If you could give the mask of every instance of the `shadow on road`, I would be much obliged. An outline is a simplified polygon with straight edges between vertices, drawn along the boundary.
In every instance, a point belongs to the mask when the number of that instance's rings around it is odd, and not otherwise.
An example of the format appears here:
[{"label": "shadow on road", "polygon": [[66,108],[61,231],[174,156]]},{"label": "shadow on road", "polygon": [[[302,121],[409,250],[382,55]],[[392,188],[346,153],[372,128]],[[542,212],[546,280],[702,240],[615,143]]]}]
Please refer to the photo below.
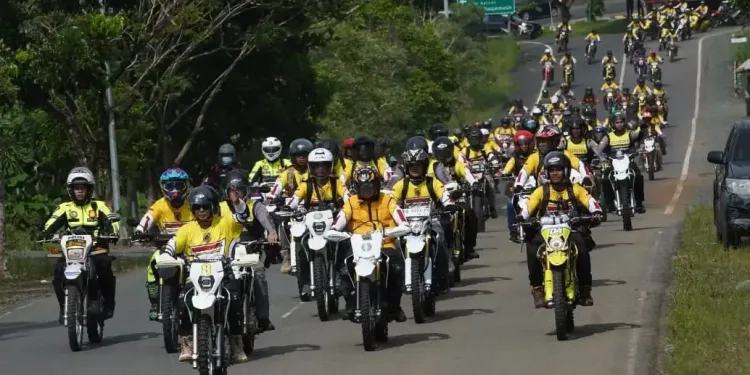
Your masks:
[{"label": "shadow on road", "polygon": [[115,336],[107,337],[107,328],[105,325],[104,330],[104,338],[100,344],[90,344],[86,346],[86,350],[90,350],[119,344],[123,344],[128,342],[139,341],[143,340],[154,339],[161,336],[161,332],[149,332],[127,333],[123,335],[119,335]]},{"label": "shadow on road", "polygon": [[250,357],[251,361],[276,356],[283,355],[294,352],[317,351],[321,349],[321,347],[317,345],[305,344],[293,344],[295,345],[272,346],[268,347],[256,348],[252,355]]},{"label": "shadow on road", "polygon": [[468,270],[486,268],[490,266],[486,264],[467,264],[461,266],[461,270]]},{"label": "shadow on road", "polygon": [[407,334],[395,336],[391,336],[386,344],[381,347],[381,350],[385,350],[389,349],[422,342],[431,341],[435,341],[446,340],[452,338],[449,335],[441,333],[416,333],[412,334]]},{"label": "shadow on road", "polygon": [[455,289],[457,290],[453,290],[449,293],[439,297],[439,300],[442,301],[459,298],[471,296],[487,295],[494,294],[494,292],[486,290],[470,290],[464,289],[466,290]]},{"label": "shadow on road", "polygon": [[595,287],[611,286],[616,285],[621,285],[626,284],[626,281],[622,280],[602,279],[597,279],[592,281],[592,286]]},{"label": "shadow on road", "polygon": [[[572,334],[569,336],[571,340],[574,340],[583,338],[598,334],[604,333],[617,330],[640,328],[641,326],[637,324],[618,322],[616,323],[609,323],[593,324],[577,326]],[[547,333],[547,336],[554,336],[557,334],[554,331]]]},{"label": "shadow on road", "polygon": [[634,231],[640,231],[658,229],[662,229],[665,227],[661,226],[654,226],[652,227],[635,227],[631,230]]},{"label": "shadow on road", "polygon": [[22,333],[39,329],[43,329],[55,327],[60,326],[56,320],[44,322],[20,322],[0,323],[0,341],[24,336],[22,335],[13,335],[17,333]]},{"label": "shadow on road", "polygon": [[608,248],[620,246],[631,246],[635,244],[636,243],[613,243],[609,244],[597,244],[597,246],[591,251],[594,251]]},{"label": "shadow on road", "polygon": [[498,281],[507,281],[513,279],[509,277],[476,277],[472,278],[463,279],[458,287],[463,287],[480,284]]},{"label": "shadow on road", "polygon": [[492,314],[496,311],[488,309],[457,309],[455,310],[449,310],[437,311],[435,316],[430,321],[434,323],[435,322],[445,321],[457,318],[464,317],[472,315],[477,315]]}]

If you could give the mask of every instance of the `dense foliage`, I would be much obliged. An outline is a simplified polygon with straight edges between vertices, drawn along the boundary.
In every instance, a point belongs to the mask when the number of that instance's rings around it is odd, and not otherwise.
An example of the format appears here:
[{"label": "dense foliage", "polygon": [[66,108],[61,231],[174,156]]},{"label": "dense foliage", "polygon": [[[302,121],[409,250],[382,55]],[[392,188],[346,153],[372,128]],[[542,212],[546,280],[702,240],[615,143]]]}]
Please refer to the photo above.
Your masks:
[{"label": "dense foliage", "polygon": [[[481,9],[471,6],[457,8],[449,21],[437,15],[431,2],[290,0],[109,0],[106,11],[94,0],[13,0],[0,2],[0,259],[5,246],[4,223],[8,230],[9,247],[25,247],[50,209],[66,195],[62,184],[67,171],[75,165],[88,165],[98,176],[98,196],[110,197],[109,185],[108,123],[115,121],[124,196],[135,198],[137,190],[154,199],[154,178],[166,166],[178,165],[196,175],[213,163],[218,145],[229,141],[236,145],[246,166],[259,156],[257,144],[265,136],[276,136],[287,142],[297,137],[328,136],[338,138],[362,133],[387,136],[395,142],[435,121],[445,121],[476,105],[478,87],[503,79],[493,67],[486,41],[470,27],[482,19]],[[111,106],[105,91],[112,88]],[[501,41],[516,48],[514,41]]]}]

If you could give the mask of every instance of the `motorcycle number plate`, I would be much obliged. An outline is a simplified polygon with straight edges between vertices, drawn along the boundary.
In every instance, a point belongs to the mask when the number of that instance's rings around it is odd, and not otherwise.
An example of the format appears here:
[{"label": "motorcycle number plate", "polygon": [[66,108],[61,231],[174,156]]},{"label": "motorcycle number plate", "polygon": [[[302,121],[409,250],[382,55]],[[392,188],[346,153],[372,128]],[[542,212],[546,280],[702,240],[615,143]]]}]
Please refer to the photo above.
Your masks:
[{"label": "motorcycle number plate", "polygon": [[558,236],[563,234],[563,232],[562,228],[551,228],[549,232],[549,235],[552,236]]},{"label": "motorcycle number plate", "polygon": [[208,276],[212,275],[212,264],[206,263],[201,266],[201,275],[204,276]]},{"label": "motorcycle number plate", "polygon": [[77,247],[85,247],[86,243],[87,242],[83,239],[73,239],[66,241],[66,245],[65,243],[66,248]]},{"label": "motorcycle number plate", "polygon": [[426,205],[422,205],[418,206],[414,206],[410,207],[404,209],[404,213],[406,217],[425,217],[430,216],[430,207]]}]

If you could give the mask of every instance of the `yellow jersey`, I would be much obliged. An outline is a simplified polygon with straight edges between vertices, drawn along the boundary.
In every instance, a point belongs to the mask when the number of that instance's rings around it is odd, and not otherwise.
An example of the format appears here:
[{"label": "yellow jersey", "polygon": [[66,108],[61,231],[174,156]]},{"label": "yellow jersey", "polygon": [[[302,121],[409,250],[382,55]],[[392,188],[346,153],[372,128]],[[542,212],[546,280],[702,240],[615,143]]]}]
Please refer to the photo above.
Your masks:
[{"label": "yellow jersey", "polygon": [[[542,164],[540,159],[540,155],[538,151],[536,151],[529,156],[526,161],[522,169],[523,169],[527,176],[537,176],[543,170]],[[562,152],[569,158],[572,170],[580,170],[581,160],[571,152],[567,150]]]},{"label": "yellow jersey", "polygon": [[[444,185],[436,178],[427,177],[418,184],[413,181],[409,180],[408,186],[403,186],[406,182],[407,178],[402,179],[396,182],[392,189],[394,198],[404,206],[415,204],[419,205],[431,202],[437,207],[442,205],[442,198],[444,194]],[[428,187],[428,183],[432,184]]]},{"label": "yellow jersey", "polygon": [[[305,204],[309,206],[316,204],[321,201],[327,202],[331,202],[338,198],[342,198],[345,192],[347,191],[343,182],[339,179],[330,179],[325,185],[321,186],[316,185],[313,181],[306,181],[299,185],[295,193],[296,198],[300,201],[306,201]],[[308,187],[313,189],[309,192],[310,198],[310,202],[307,202],[308,194]],[[336,196],[334,198],[333,189],[335,183]]]},{"label": "yellow jersey", "polygon": [[[355,234],[366,234],[376,229],[384,229],[396,227],[397,225],[392,215],[403,215],[393,196],[381,192],[378,199],[374,201],[366,200],[362,200],[356,195],[350,196],[345,202],[342,211],[346,218],[348,230]],[[394,248],[394,239],[386,237],[383,242],[383,248]],[[401,221],[406,220],[401,216]]]},{"label": "yellow jersey", "polygon": [[[568,190],[570,189],[578,205],[587,209],[591,209],[591,197],[585,188],[577,184],[567,185],[565,189],[558,191],[549,184],[545,184],[536,188],[530,196],[528,200],[528,212],[531,217],[537,213],[543,215],[547,213],[554,213],[560,211],[566,203],[569,208],[565,212],[575,207],[572,203]],[[549,197],[546,207],[542,207],[544,199],[544,190],[549,189]],[[595,209],[599,206],[594,202]]]},{"label": "yellow jersey", "polygon": [[[173,256],[184,255],[188,257],[194,256],[213,255],[222,255],[231,257],[234,244],[238,239],[244,228],[242,224],[237,222],[230,213],[230,215],[222,215],[214,217],[210,227],[203,229],[197,221],[193,221],[186,224],[181,227],[167,245],[165,251]],[[248,211],[252,211],[252,207],[248,207]]]},{"label": "yellow jersey", "polygon": [[[283,172],[279,176],[279,180],[284,191],[286,196],[291,196],[300,184],[304,181],[309,177],[309,170],[306,168],[304,172],[300,172],[297,168],[293,167],[289,167]],[[293,179],[291,178],[293,175]]]},{"label": "yellow jersey", "polygon": [[[149,208],[148,212],[155,223],[159,228],[161,233],[168,234],[175,234],[180,227],[189,222],[194,220],[190,205],[185,202],[178,208],[173,207],[166,198],[163,197],[158,200]],[[148,217],[146,218],[147,222],[142,224],[143,228],[149,228],[151,224]]]},{"label": "yellow jersey", "polygon": [[589,151],[588,146],[588,142],[586,138],[583,138],[577,143],[574,142],[571,136],[566,136],[566,146],[565,151],[568,151],[578,157],[584,157],[588,155]]},{"label": "yellow jersey", "polygon": [[[62,203],[58,206],[44,225],[44,230],[48,232],[54,232],[63,227],[72,228],[82,227],[94,236],[98,235],[99,229],[99,219],[102,215],[106,216],[112,213],[104,201],[92,200],[84,205],[80,206],[71,201]],[[115,234],[119,233],[119,223],[113,223],[112,228]]]}]

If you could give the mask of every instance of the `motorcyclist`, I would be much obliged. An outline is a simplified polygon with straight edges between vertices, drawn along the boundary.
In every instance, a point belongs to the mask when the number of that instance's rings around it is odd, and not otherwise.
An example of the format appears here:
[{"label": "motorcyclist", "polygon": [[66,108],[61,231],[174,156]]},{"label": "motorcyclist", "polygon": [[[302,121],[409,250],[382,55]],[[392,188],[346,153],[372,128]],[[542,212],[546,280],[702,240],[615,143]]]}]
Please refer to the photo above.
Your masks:
[{"label": "motorcyclist", "polygon": [[519,112],[523,114],[524,116],[527,112],[528,114],[528,109],[524,104],[522,99],[518,98],[511,107],[508,112],[508,116],[512,116],[516,114],[515,113]]},{"label": "motorcyclist", "polygon": [[647,96],[648,95],[652,94],[652,92],[651,88],[646,85],[645,80],[642,76],[637,79],[637,83],[636,85],[633,89],[631,94],[637,97],[643,95]]},{"label": "motorcyclist", "polygon": [[556,43],[559,42],[559,41],[562,31],[566,31],[568,36],[572,32],[572,28],[568,22],[567,20],[562,20],[562,22],[557,26],[556,31],[556,40],[555,38]]},{"label": "motorcyclist", "polygon": [[665,88],[663,88],[663,84],[660,80],[654,81],[654,87],[652,91],[653,96],[657,99],[659,99],[661,104],[661,108],[658,108],[659,112],[662,116],[664,125],[668,125],[668,120],[667,93]]},{"label": "motorcyclist", "polygon": [[[189,186],[189,175],[180,168],[169,168],[161,174],[159,181],[163,197],[152,204],[148,211],[141,219],[139,223],[134,229],[134,237],[139,238],[156,224],[159,228],[159,232],[167,234],[174,234],[184,224],[194,219],[189,206],[185,201]],[[150,306],[149,316],[152,321],[158,320],[159,284],[156,275],[156,257],[161,253],[160,249],[155,249],[147,268],[147,281],[146,285]]]},{"label": "motorcyclist", "polygon": [[249,174],[248,178],[250,184],[257,182],[267,183],[272,184],[284,170],[291,166],[290,160],[279,158],[282,151],[282,143],[278,138],[272,137],[267,137],[261,144],[261,149],[264,159],[256,162]]},{"label": "motorcyclist", "polygon": [[502,136],[512,136],[516,133],[516,129],[512,125],[512,120],[508,117],[504,117],[500,122],[500,126],[496,127],[492,132],[496,140],[497,139]]},{"label": "motorcyclist", "polygon": [[[323,148],[327,150],[332,154],[334,159],[333,176],[342,176],[344,168],[344,164],[340,155],[339,147],[337,141],[325,139],[316,141],[314,147],[317,148]],[[388,154],[388,150],[386,148],[385,152],[386,156]]]},{"label": "motorcyclist", "polygon": [[[624,114],[618,113],[615,117],[612,131],[602,138],[599,144],[599,148],[600,152],[609,154],[618,150],[625,151],[635,149],[639,136],[639,132],[634,130],[629,130],[626,126]],[[640,213],[644,213],[645,209],[643,205],[644,197],[644,181],[641,173],[635,162],[631,162],[631,169],[635,172],[634,189],[634,199],[636,203],[636,212]],[[604,189],[608,209],[614,207],[613,200],[614,194],[611,190],[611,186],[604,184]]]},{"label": "motorcyclist", "polygon": [[[298,186],[288,207],[295,211],[301,203],[303,212],[307,212],[316,206],[331,206],[336,211],[340,208],[343,202],[348,196],[347,190],[342,181],[333,175],[333,155],[326,149],[318,148],[311,151],[308,157],[309,172],[310,178]],[[303,280],[301,295],[310,295],[310,267],[299,267],[301,279]],[[306,258],[304,250],[297,253],[298,264],[306,264],[310,261]],[[343,251],[338,254],[341,258],[334,260],[338,270],[347,252]],[[302,249],[302,245],[297,245],[296,249]],[[301,241],[297,237],[295,241]]]},{"label": "motorcyclist", "polygon": [[652,50],[649,53],[649,55],[646,60],[647,64],[657,63],[659,64],[663,63],[663,59],[659,56],[658,56],[656,51]]},{"label": "motorcyclist", "polygon": [[607,50],[606,55],[602,58],[601,63],[601,65],[611,64],[616,65],[618,64],[617,58],[613,56],[613,54],[612,50]]},{"label": "motorcyclist", "polygon": [[575,95],[571,88],[571,86],[566,82],[562,82],[559,89],[555,94],[555,96],[559,98],[560,101],[565,102],[569,101],[570,100],[575,100]]},{"label": "motorcyclist", "polygon": [[[231,199],[232,193],[236,193],[239,199],[244,200],[247,206],[246,212],[247,216],[242,224],[244,228],[238,239],[245,241],[252,241],[265,239],[271,244],[277,243],[279,238],[274,221],[271,218],[265,205],[259,201],[247,199],[249,183],[243,170],[236,170],[228,173],[225,179],[225,199],[220,202],[220,215],[231,217],[237,213]],[[258,327],[263,331],[275,330],[274,326],[270,320],[270,306],[267,280],[265,274],[265,267],[260,267],[254,270],[254,288],[253,293],[255,298]],[[241,300],[233,301],[239,304]],[[236,318],[241,319],[241,315]]]},{"label": "motorcyclist", "polygon": [[453,144],[457,146],[463,141],[464,137],[463,131],[461,128],[457,128],[452,131],[452,135],[449,138]]},{"label": "motorcyclist", "polygon": [[[447,210],[450,205],[453,212],[457,209],[445,190],[443,184],[439,179],[427,176],[429,157],[424,151],[418,140],[413,139],[407,140],[406,150],[403,154],[403,160],[406,172],[405,176],[393,186],[393,195],[399,205],[403,208],[407,208],[411,205],[420,203],[425,200],[429,200],[434,208],[443,208]],[[449,281],[452,268],[451,254],[447,244],[452,242],[452,231],[443,229],[450,228],[451,222],[447,220],[433,220],[432,229],[436,234],[438,249],[436,263],[440,281],[438,287],[440,292],[446,292],[450,289]]]},{"label": "motorcyclist", "polygon": [[[277,199],[283,196],[290,199],[300,184],[308,179],[308,163],[307,158],[309,154],[313,149],[313,145],[309,140],[302,138],[298,138],[291,142],[289,148],[289,155],[293,165],[280,174],[268,195],[270,199]],[[290,249],[289,239],[285,231],[279,231],[281,248],[282,262],[280,269],[280,273],[289,273],[291,269],[289,249]]]},{"label": "motorcyclist", "polygon": [[[211,186],[203,185],[192,189],[188,199],[195,220],[183,225],[165,247],[158,259],[172,259],[178,256],[183,256],[189,259],[195,256],[195,252],[199,250],[201,256],[213,254],[233,258],[235,245],[243,229],[243,224],[248,216],[248,208],[245,202],[236,191],[232,191],[229,196],[234,208],[235,215],[220,215],[219,194]],[[241,321],[236,318],[242,316],[242,303],[229,303],[229,309],[230,343],[233,362],[246,362],[247,358],[243,349],[241,330]],[[193,348],[192,327],[189,319],[183,319],[179,329],[181,348],[179,361],[183,362],[192,361]],[[230,291],[230,297],[233,302],[238,299],[236,288],[232,287]]]},{"label": "motorcyclist", "polygon": [[[502,173],[505,176],[513,176],[518,174],[528,158],[534,150],[534,136],[531,131],[523,130],[516,133],[514,137],[515,148],[513,154],[506,164]],[[509,238],[511,242],[519,242],[519,234],[516,225],[516,211],[514,199],[509,197],[506,202],[506,217],[508,222]]]},{"label": "motorcyclist", "polygon": [[603,161],[604,156],[599,150],[595,141],[587,138],[588,126],[583,119],[577,119],[571,126],[569,129],[569,135],[561,140],[559,148],[562,150],[568,151],[583,161],[590,164],[591,161],[594,155],[598,156]]},{"label": "motorcyclist", "polygon": [[541,72],[543,81],[544,79],[544,68],[546,63],[550,62],[551,64],[551,68],[550,81],[554,81],[554,75],[555,70],[554,68],[554,64],[556,64],[556,60],[552,54],[552,50],[548,48],[546,49],[545,49],[544,53],[540,60],[540,64],[542,65],[542,68]]},{"label": "motorcyclist", "polygon": [[[540,217],[547,214],[563,211],[578,214],[590,213],[598,219],[590,226],[595,226],[599,224],[602,212],[598,202],[580,185],[571,183],[569,179],[571,168],[570,162],[564,152],[554,151],[546,155],[544,159],[544,172],[548,182],[536,188],[529,198],[527,206],[523,208],[519,219],[527,220],[533,216]],[[577,249],[576,272],[579,288],[579,304],[583,306],[592,306],[594,302],[591,292],[592,286],[591,263],[588,246],[582,233],[573,230],[570,234],[570,241],[575,243]],[[544,301],[545,294],[543,288],[543,267],[536,255],[540,247],[544,245],[544,241],[538,230],[529,234],[530,241],[527,247],[527,263],[534,304],[537,309],[552,301]]]},{"label": "motorcyclist", "polygon": [[[390,148],[388,140],[384,138],[379,138],[375,140],[375,156],[377,165],[381,166],[385,166],[384,179],[389,179],[393,172],[389,160],[390,152]],[[445,130],[447,136],[447,126]],[[336,174],[336,176],[340,176],[340,174]]]},{"label": "motorcyclist", "polygon": [[213,165],[203,178],[201,183],[209,185],[219,190],[221,181],[228,171],[239,168],[239,165],[237,159],[236,150],[234,146],[230,144],[224,144],[219,147],[218,154],[218,164]]},{"label": "motorcyclist", "polygon": [[598,32],[597,33],[596,29],[592,29],[590,33],[586,35],[587,36],[583,39],[588,43],[588,42],[594,42],[593,47],[593,51],[591,52],[595,53],[596,51],[596,47],[599,42],[601,42],[601,39]]},{"label": "motorcyclist", "polygon": [[598,100],[597,98],[593,92],[593,88],[589,87],[587,87],[582,98],[581,103],[585,104],[586,105],[595,105],[597,104]]},{"label": "motorcyclist", "polygon": [[697,13],[703,18],[707,17],[708,11],[709,9],[704,0],[701,0],[699,4],[694,10]]},{"label": "motorcyclist", "polygon": [[572,56],[570,51],[566,51],[564,55],[561,59],[560,61],[560,65],[563,69],[563,72],[566,65],[571,65],[572,70],[570,71],[572,72],[571,81],[575,81],[575,71],[576,59]]},{"label": "motorcyclist", "polygon": [[[349,197],[345,202],[342,209],[338,214],[332,228],[341,232],[346,228],[354,234],[366,234],[377,229],[384,229],[409,225],[405,222],[403,212],[392,195],[381,191],[381,178],[376,167],[369,165],[364,165],[356,167],[353,178],[356,193]],[[385,238],[381,252],[388,256],[388,263],[387,281],[379,283],[384,293],[386,305],[385,313],[399,323],[406,321],[406,316],[401,306],[401,300],[404,277],[403,273],[404,257],[397,242],[392,238]],[[354,289],[350,277],[342,278],[342,293],[346,301],[346,319],[351,320],[357,305],[356,294],[351,293]]]},{"label": "motorcyclist", "polygon": [[[533,120],[537,122],[537,123],[546,121],[545,120],[545,116],[540,106],[536,106],[532,109],[531,118],[527,120],[525,121]],[[516,130],[520,130],[523,129],[524,124],[517,124],[516,129]]]},{"label": "motorcyclist", "polygon": [[[86,167],[75,167],[68,174],[66,180],[67,191],[71,200],[58,205],[44,225],[40,237],[46,239],[62,228],[75,229],[80,228],[95,238],[98,236],[116,236],[119,232],[119,224],[110,222],[114,217],[105,202],[93,199],[95,184],[95,178],[92,172]],[[99,241],[94,244],[88,258],[94,266],[103,301],[102,313],[105,319],[113,318],[115,307],[115,299],[116,279],[111,268],[111,259],[108,254],[110,241],[104,242]],[[65,259],[61,255],[55,265],[52,285],[59,304],[59,323],[63,324],[65,293],[63,288],[64,272],[66,265]]]},{"label": "motorcyclist", "polygon": [[[534,177],[536,181],[537,186],[541,186],[539,178],[544,176],[541,174],[543,165],[542,161],[547,154],[557,148],[559,144],[561,136],[560,128],[553,126],[545,126],[539,130],[535,136],[537,147],[537,151],[533,152],[527,159],[523,167],[518,173],[514,185],[514,190],[521,191],[526,184],[529,177]],[[584,185],[591,185],[591,181],[590,176],[584,164],[574,155],[568,151],[564,151],[570,161],[571,166],[580,173],[583,178]]]},{"label": "motorcyclist", "polygon": [[635,44],[639,41],[639,39],[637,35],[630,29],[628,29],[625,33],[622,40],[623,40],[623,48],[624,54],[628,54],[628,52],[634,52],[634,50],[632,51],[628,51],[628,46],[631,41]]},{"label": "motorcyclist", "polygon": [[[447,184],[453,181],[460,183],[465,183],[472,186],[476,181],[465,163],[455,158],[452,149],[456,148],[449,139],[445,137],[438,137],[433,144],[433,151],[438,163],[435,167],[435,176],[442,184]],[[479,254],[475,250],[477,235],[478,232],[477,223],[478,218],[473,210],[469,209],[467,203],[456,203],[465,220],[464,231],[464,250],[468,259],[472,259],[479,258]]]},{"label": "motorcyclist", "polygon": [[[492,163],[499,163],[495,154],[488,144],[483,144],[483,135],[479,129],[472,129],[467,136],[469,143],[469,147],[465,148],[463,152],[470,164],[476,162],[482,161],[487,164]],[[492,218],[496,218],[497,214],[495,204],[495,193],[492,184],[485,177],[485,188],[486,198],[490,208],[490,214]]]},{"label": "motorcyclist", "polygon": [[551,98],[550,100],[549,92],[547,88],[544,88],[541,92],[540,96],[537,102],[538,105],[546,105],[551,103]]},{"label": "motorcyclist", "polygon": [[608,76],[609,77],[605,77],[605,81],[602,85],[600,89],[600,91],[606,95],[607,90],[608,91],[612,91],[615,95],[618,91],[619,87],[613,80],[613,78]]},{"label": "motorcyclist", "polygon": [[384,177],[389,166],[375,159],[375,143],[373,139],[367,136],[358,136],[355,139],[351,152],[353,163],[344,170],[343,182],[349,187],[353,187],[353,180],[352,180],[356,166],[365,165],[371,165],[376,167],[379,172],[379,176]]}]

